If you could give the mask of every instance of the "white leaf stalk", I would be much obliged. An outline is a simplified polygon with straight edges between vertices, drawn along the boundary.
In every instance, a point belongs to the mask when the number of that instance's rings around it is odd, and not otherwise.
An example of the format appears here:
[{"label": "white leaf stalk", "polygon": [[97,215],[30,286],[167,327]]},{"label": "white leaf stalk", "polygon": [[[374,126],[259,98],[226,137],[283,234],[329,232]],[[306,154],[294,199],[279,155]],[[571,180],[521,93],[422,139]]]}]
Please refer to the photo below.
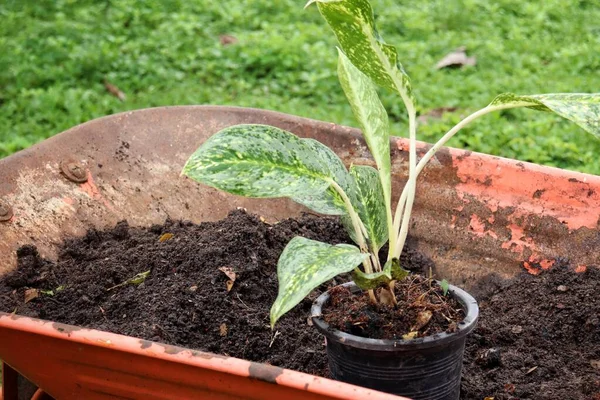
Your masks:
[{"label": "white leaf stalk", "polygon": [[[414,173],[411,173],[413,165],[413,159],[416,160],[416,138],[411,134],[410,138],[409,163],[409,179],[402,192],[396,208],[394,224],[394,231],[399,232],[392,256],[394,258],[399,258],[404,247],[408,231],[411,212],[416,191],[416,179],[433,156],[459,131],[473,121],[482,116],[495,111],[507,109],[531,106],[536,104],[527,102],[521,102],[492,106],[488,106],[473,113],[461,121],[451,129],[437,142],[428,151],[419,162],[414,169]],[[410,119],[409,113],[409,123],[414,124]],[[409,129],[413,130],[413,124]]]},{"label": "white leaf stalk", "polygon": [[[355,210],[349,198],[341,186],[332,179],[329,180],[331,185],[342,198],[347,209],[352,222],[352,223],[360,250],[364,253],[369,253],[365,238],[365,234],[366,230],[359,216]],[[374,273],[373,268],[371,263],[371,259],[366,259],[363,263],[366,273]]]},{"label": "white leaf stalk", "polygon": [[[366,228],[354,208],[349,198],[341,186],[332,179],[331,178],[330,183],[332,186],[342,198],[345,204],[352,222],[355,233],[360,250],[364,253],[370,254],[370,258],[366,258],[363,262],[363,267],[366,273],[373,273],[373,267],[374,265],[381,270],[381,268],[377,259],[377,254],[374,254],[368,250],[365,239],[366,235]],[[368,290],[369,297],[372,303],[378,303],[373,290]]]}]

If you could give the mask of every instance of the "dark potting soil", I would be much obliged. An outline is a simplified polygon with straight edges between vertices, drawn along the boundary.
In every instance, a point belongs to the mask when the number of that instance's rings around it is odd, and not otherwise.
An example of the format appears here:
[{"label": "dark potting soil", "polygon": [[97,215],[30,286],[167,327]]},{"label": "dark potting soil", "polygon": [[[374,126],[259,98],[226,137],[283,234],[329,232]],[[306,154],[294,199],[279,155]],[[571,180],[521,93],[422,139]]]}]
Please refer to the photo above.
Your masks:
[{"label": "dark potting soil", "polygon": [[460,305],[455,299],[445,295],[443,289],[433,280],[420,275],[413,275],[395,284],[395,295],[398,305],[386,304],[382,299],[392,298],[388,290],[380,289],[374,292],[380,300],[376,305],[370,302],[367,292],[356,295],[344,287],[335,287],[330,292],[331,296],[328,306],[323,309],[323,319],[334,328],[358,336],[375,339],[404,339],[428,336],[443,332],[455,332],[460,321],[465,317]]},{"label": "dark potting soil", "polygon": [[[309,323],[311,301],[325,288],[343,282],[343,277],[322,286],[280,320],[273,332],[269,325],[269,309],[277,294],[276,264],[282,249],[292,237],[299,235],[333,244],[350,242],[336,219],[309,216],[270,225],[238,209],[222,221],[197,225],[172,221],[146,229],[130,227],[124,222],[105,232],[91,230],[85,237],[67,240],[60,251],[57,263],[42,259],[33,246],[25,246],[18,251],[18,269],[0,280],[0,310],[64,323],[109,331],[156,341],[228,355],[324,376],[328,375],[324,340]],[[485,293],[479,296],[481,311],[478,327],[468,340],[464,366],[461,399],[472,400],[492,397],[496,400],[515,399],[600,399],[600,271],[594,268],[578,275],[566,267],[560,266],[538,276],[522,275],[510,282],[491,280],[484,282]],[[419,272],[428,272],[432,262],[409,247],[401,261],[403,267]],[[145,279],[135,275],[149,271]]]},{"label": "dark potting soil", "polygon": [[488,288],[489,295],[479,296],[481,314],[477,327],[467,340],[461,389],[462,399],[479,400],[489,397],[497,400],[535,399],[600,400],[600,268],[591,267],[582,273],[575,273],[573,269],[560,262],[553,268],[538,275],[524,273],[511,281],[505,282],[491,279],[481,283]]}]

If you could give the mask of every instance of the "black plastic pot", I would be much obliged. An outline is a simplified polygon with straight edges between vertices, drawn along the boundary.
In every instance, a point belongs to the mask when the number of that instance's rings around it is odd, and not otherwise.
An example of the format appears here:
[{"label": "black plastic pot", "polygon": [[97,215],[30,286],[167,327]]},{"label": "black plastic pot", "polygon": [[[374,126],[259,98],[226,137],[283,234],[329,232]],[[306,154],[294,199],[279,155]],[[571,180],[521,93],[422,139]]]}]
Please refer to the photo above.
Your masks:
[{"label": "black plastic pot", "polygon": [[[330,296],[327,291],[317,298],[312,307],[312,320],[317,329],[326,336],[330,373],[334,379],[345,382],[394,394],[406,396],[416,400],[454,400],[459,399],[462,362],[463,354],[467,335],[474,329],[478,318],[479,310],[476,300],[463,290],[450,285],[449,293],[461,303],[466,315],[463,321],[459,323],[458,331],[450,334],[446,333],[410,340],[390,340],[370,339],[348,334],[332,328],[321,318],[323,306],[329,301]],[[361,290],[352,282],[341,285],[356,293]]]}]

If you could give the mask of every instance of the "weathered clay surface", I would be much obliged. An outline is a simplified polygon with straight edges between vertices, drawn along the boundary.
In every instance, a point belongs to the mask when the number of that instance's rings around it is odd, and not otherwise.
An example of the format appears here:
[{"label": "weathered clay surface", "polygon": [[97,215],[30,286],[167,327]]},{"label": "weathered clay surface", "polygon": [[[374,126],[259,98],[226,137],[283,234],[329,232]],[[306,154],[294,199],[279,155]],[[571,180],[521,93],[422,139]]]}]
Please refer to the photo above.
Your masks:
[{"label": "weathered clay surface", "polygon": [[[157,108],[124,113],[88,122],[26,150],[0,161],[0,201],[11,207],[12,218],[0,223],[0,274],[15,268],[15,250],[22,245],[34,242],[45,257],[54,257],[56,245],[66,236],[81,235],[90,227],[106,227],[126,218],[131,225],[140,226],[163,222],[166,218],[191,220],[197,222],[223,218],[231,208],[244,207],[272,221],[298,214],[303,208],[286,199],[266,200],[246,199],[218,192],[179,176],[186,158],[212,134],[225,127],[240,123],[258,123],[274,125],[305,137],[312,137],[333,148],[346,164],[373,164],[356,129],[265,111],[226,107],[189,106]],[[411,233],[421,250],[435,261],[438,274],[457,284],[468,285],[479,277],[493,271],[508,277],[524,266],[533,271],[551,266],[557,257],[568,258],[572,265],[583,267],[600,262],[600,177],[565,171],[463,151],[444,148],[421,174]],[[394,144],[393,167],[396,193],[406,179],[408,143],[398,139]],[[77,162],[87,171],[87,182],[74,183],[60,168],[65,160]],[[420,155],[429,145],[419,144]]]}]

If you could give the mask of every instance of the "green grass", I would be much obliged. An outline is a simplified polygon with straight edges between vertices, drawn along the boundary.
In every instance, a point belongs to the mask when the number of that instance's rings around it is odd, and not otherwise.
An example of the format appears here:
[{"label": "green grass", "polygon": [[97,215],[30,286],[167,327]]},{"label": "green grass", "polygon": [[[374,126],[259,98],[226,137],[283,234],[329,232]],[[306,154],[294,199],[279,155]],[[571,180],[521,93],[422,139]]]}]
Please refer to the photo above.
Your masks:
[{"label": "green grass", "polygon": [[[336,78],[335,40],[314,6],[303,11],[304,0],[133,1],[3,0],[0,9],[0,158],[85,121],[121,111],[155,106],[190,104],[222,104],[265,108],[348,125],[356,125]],[[420,126],[420,139],[432,142],[468,113],[486,105],[496,94],[508,91],[524,94],[548,92],[599,92],[600,9],[595,0],[551,0],[531,2],[520,0],[439,0],[421,1],[373,0],[381,32],[388,42],[397,45],[403,63],[413,81],[421,115],[439,107],[458,107],[457,111]],[[449,143],[453,146],[600,175],[600,141],[554,115],[521,110],[490,115],[472,125]],[[476,68],[435,71],[434,66],[446,53],[463,44],[479,60]],[[406,116],[401,102],[393,93],[381,92],[392,119],[394,134],[406,135]],[[102,82],[105,77],[128,95],[124,103],[107,93]],[[218,42],[221,34],[235,35],[240,42],[224,47]]]}]

